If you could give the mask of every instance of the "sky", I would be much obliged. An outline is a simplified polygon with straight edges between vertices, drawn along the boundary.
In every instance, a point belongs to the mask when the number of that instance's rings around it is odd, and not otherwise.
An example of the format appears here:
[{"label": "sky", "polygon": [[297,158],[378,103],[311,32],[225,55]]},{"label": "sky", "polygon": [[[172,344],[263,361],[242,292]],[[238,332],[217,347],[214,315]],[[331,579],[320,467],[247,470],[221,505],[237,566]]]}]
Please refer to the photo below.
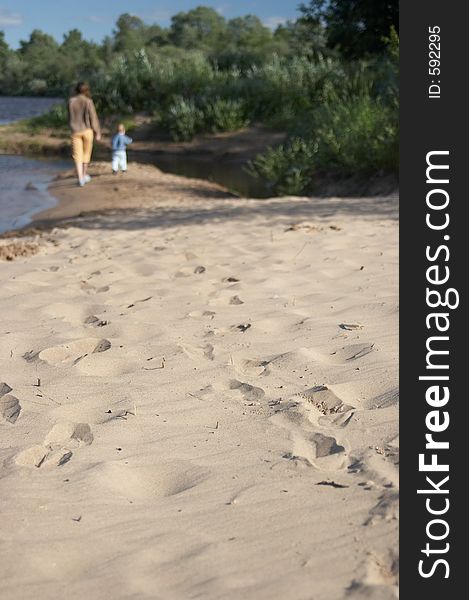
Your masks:
[{"label": "sky", "polygon": [[6,39],[11,47],[17,48],[20,40],[27,39],[32,29],[40,29],[54,36],[58,41],[62,40],[63,34],[71,29],[78,28],[83,32],[85,38],[99,42],[106,35],[110,34],[119,15],[126,12],[136,15],[148,23],[157,23],[163,26],[169,25],[171,16],[181,11],[187,11],[199,5],[210,6],[227,18],[248,14],[256,14],[268,26],[274,28],[280,23],[298,16],[297,8],[299,0],[221,0],[212,1],[208,0],[0,0],[0,30],[4,30]]}]

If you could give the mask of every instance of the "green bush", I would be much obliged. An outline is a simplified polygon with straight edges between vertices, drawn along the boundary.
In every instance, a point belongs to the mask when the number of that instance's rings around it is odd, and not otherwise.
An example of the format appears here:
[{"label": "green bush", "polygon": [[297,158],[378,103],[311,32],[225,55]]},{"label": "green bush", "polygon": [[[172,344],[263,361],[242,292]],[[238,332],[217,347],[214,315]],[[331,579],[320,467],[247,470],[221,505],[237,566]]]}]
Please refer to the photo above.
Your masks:
[{"label": "green bush", "polygon": [[339,170],[344,174],[365,173],[398,170],[398,131],[397,120],[393,115],[391,109],[385,105],[378,99],[374,99],[368,96],[359,96],[344,102],[339,101],[326,105],[317,111],[314,117],[314,135],[317,140],[319,149],[317,159],[317,164],[320,169]]},{"label": "green bush", "polygon": [[213,132],[234,131],[238,130],[246,126],[250,122],[246,117],[246,110],[244,102],[240,100],[223,99],[218,97],[211,101],[208,101],[203,107],[205,125]]},{"label": "green bush", "polygon": [[298,195],[304,193],[310,186],[314,170],[314,164],[317,151],[317,145],[310,141],[306,141],[300,138],[293,138],[288,142],[276,148],[271,148],[264,154],[257,156],[255,160],[250,162],[247,169],[250,174],[265,181],[269,187],[274,193],[292,195]]},{"label": "green bush", "polygon": [[197,132],[203,125],[203,112],[198,108],[193,100],[177,96],[174,100],[162,114],[162,124],[167,127],[172,137],[176,141],[191,141]]},{"label": "green bush", "polygon": [[275,193],[300,194],[310,191],[315,177],[321,174],[355,175],[360,174],[365,175],[378,172],[398,172],[398,126],[395,111],[380,100],[366,94],[343,101],[337,96],[310,114],[308,121],[297,129],[303,131],[303,137],[292,137],[288,142],[257,157],[248,167],[251,174],[266,181]]}]

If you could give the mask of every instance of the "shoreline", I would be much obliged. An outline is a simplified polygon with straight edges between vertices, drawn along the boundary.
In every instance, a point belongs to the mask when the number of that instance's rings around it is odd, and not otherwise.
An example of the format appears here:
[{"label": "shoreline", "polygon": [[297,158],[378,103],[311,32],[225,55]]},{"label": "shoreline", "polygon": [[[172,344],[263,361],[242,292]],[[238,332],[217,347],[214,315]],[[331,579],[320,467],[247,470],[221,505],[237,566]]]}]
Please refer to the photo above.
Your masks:
[{"label": "shoreline", "polygon": [[171,188],[176,186],[185,187],[191,192],[222,198],[239,198],[221,186],[212,182],[164,173],[155,166],[129,162],[127,174],[120,173],[116,176],[111,173],[110,163],[96,161],[90,165],[89,172],[92,178],[91,182],[82,188],[76,185],[76,178],[73,168],[54,178],[48,187],[49,193],[55,197],[57,201],[56,205],[36,214],[31,224],[35,226],[47,226],[93,214],[97,216],[114,211],[123,211],[148,207],[152,200],[138,201],[133,192],[145,190],[151,197],[154,191],[158,192],[171,193]]},{"label": "shoreline", "polygon": [[[246,164],[269,146],[277,144],[284,140],[285,134],[254,126],[233,132],[199,134],[191,142],[176,142],[145,118],[137,116],[137,125],[129,131],[135,141],[128,150],[129,161],[153,165],[167,173],[209,181],[212,180],[225,187],[232,188],[234,193],[247,197],[264,197],[268,195],[262,182],[256,180],[245,173],[243,169]],[[69,157],[70,153],[69,135],[64,131],[53,132],[47,129],[34,133],[21,131],[21,121],[0,128],[0,154],[22,155],[28,157]],[[93,161],[110,161],[111,134],[105,126],[102,141],[94,144]]]},{"label": "shoreline", "polygon": [[19,230],[31,224],[37,214],[54,206],[59,201],[49,192],[49,186],[60,172],[69,166],[62,161],[52,162],[30,157],[10,155],[1,155],[0,160],[0,177],[2,181],[2,189],[0,193],[0,233]]},{"label": "shoreline", "polygon": [[[160,208],[175,203],[190,207],[193,199],[197,202],[200,198],[209,199],[212,203],[211,210],[226,205],[231,207],[267,202],[284,201],[288,198],[292,202],[303,203],[306,197],[243,198],[216,183],[201,179],[166,173],[151,164],[142,164],[138,162],[130,162],[127,174],[112,175],[109,162],[94,161],[90,167],[91,182],[82,188],[76,185],[76,177],[73,169],[67,170],[55,177],[48,187],[48,191],[57,201],[56,205],[35,214],[30,226],[35,227],[52,227],[81,218],[97,217],[114,212],[125,213],[134,209]],[[327,216],[337,202],[341,203],[353,212],[355,206],[367,206],[366,213],[388,216],[392,213],[395,220],[398,214],[393,208],[398,192],[387,195],[380,199],[372,197],[368,198],[356,197],[345,198],[329,197],[318,197],[314,201],[318,207],[318,214],[323,213]],[[160,201],[155,205],[154,198],[155,192]]]},{"label": "shoreline", "polygon": [[[163,173],[156,166],[129,162],[129,170],[126,174],[112,175],[109,162],[94,161],[91,165],[89,172],[93,180],[81,189],[77,184],[74,168],[67,169],[52,178],[47,187],[47,192],[53,200],[53,205],[33,213],[28,223],[16,228],[0,232],[0,240],[7,240],[17,238],[28,238],[47,234],[55,228],[70,227],[74,222],[84,218],[98,218],[116,211],[128,211],[147,208],[153,204],[151,197],[154,191],[162,190],[165,195],[169,196],[169,202],[173,202],[173,189],[178,187],[197,197],[199,193],[203,197],[238,199],[236,195],[218,184],[199,179]],[[141,190],[146,188],[147,196],[145,201],[138,201],[135,195],[135,190]],[[181,201],[181,194],[176,194],[176,202]],[[123,197],[118,194],[121,189],[126,192]]]},{"label": "shoreline", "polygon": [[[197,178],[192,178],[163,172],[154,165],[129,162],[129,172],[115,176],[111,174],[109,162],[93,161],[90,167],[91,183],[81,188],[76,185],[74,168],[67,169],[54,177],[47,187],[48,194],[54,199],[54,205],[33,214],[29,223],[21,227],[0,233],[0,240],[31,237],[46,235],[55,228],[70,227],[82,220],[99,219],[113,213],[125,215],[130,211],[137,209],[157,208],[153,197],[155,190],[162,198],[161,207],[175,203],[192,207],[192,198],[199,200],[203,198],[212,200],[214,209],[228,204],[228,212],[233,206],[233,202],[238,207],[265,202],[286,201],[304,203],[307,197],[276,197],[260,199],[240,197],[217,183]],[[365,215],[381,215],[385,218],[399,219],[395,199],[399,196],[397,191],[379,198],[373,197],[316,197],[313,201],[318,209],[318,216],[333,214],[338,203],[346,206],[345,212],[360,213],[365,205]]]},{"label": "shoreline", "polygon": [[[286,134],[255,126],[233,132],[197,135],[191,142],[174,142],[156,126],[143,117],[137,117],[137,126],[129,132],[135,140],[128,150],[129,160],[143,165],[152,164],[166,173],[207,181],[211,178],[220,185],[243,197],[269,198],[266,184],[247,175],[243,170],[247,163],[269,147],[278,145],[284,141]],[[332,173],[319,175],[312,195],[323,197],[334,196],[352,197],[361,196],[382,196],[398,193],[398,176],[393,174],[378,173],[365,175],[339,177]],[[16,131],[14,127],[8,129],[0,127],[0,153],[22,154],[33,157],[39,155],[46,157],[68,157],[70,152],[68,134],[62,132],[56,133],[46,130],[34,135]],[[110,160],[110,133],[105,129],[103,141],[95,144],[94,161]]]}]

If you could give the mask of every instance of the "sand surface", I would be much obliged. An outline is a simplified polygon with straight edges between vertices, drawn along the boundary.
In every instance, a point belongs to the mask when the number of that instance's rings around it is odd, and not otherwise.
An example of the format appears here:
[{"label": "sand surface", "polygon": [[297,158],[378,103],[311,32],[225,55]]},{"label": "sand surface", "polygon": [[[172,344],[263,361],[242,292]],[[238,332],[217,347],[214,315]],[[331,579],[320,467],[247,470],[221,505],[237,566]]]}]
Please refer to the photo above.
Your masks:
[{"label": "sand surface", "polygon": [[338,600],[344,598],[397,598],[398,392],[397,363],[397,198],[351,199],[280,198],[269,200],[240,200],[209,184],[163,175],[154,168],[134,165],[125,177],[111,177],[108,165],[97,164],[89,187],[78,189],[65,177],[53,186],[62,203],[39,218],[53,230],[28,242],[38,245],[38,253],[0,263],[2,331],[0,346],[0,481],[2,533],[0,543],[0,595],[3,600],[82,599]]}]

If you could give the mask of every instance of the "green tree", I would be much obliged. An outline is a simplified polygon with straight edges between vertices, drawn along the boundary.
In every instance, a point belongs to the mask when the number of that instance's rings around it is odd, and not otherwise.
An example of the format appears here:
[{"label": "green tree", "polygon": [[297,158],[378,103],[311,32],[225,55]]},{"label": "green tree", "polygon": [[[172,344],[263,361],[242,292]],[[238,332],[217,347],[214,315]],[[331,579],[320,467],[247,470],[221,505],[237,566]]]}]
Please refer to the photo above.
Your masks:
[{"label": "green tree", "polygon": [[223,37],[226,30],[226,21],[217,11],[211,8],[202,6],[198,7],[187,12],[181,12],[172,17],[169,38],[170,42],[179,47],[190,49],[198,48],[215,50],[221,47],[223,43]]},{"label": "green tree", "polygon": [[288,53],[288,44],[280,38],[275,38],[271,30],[263,24],[257,16],[251,15],[230,19],[227,23],[223,46],[221,50],[209,54],[210,58],[222,68],[228,68],[234,65],[243,69],[262,64],[271,58],[273,54],[284,55]]},{"label": "green tree", "polygon": [[8,93],[7,76],[8,65],[9,59],[12,53],[7,42],[6,43],[4,32],[0,30],[0,94],[4,93],[4,94]]},{"label": "green tree", "polygon": [[59,50],[60,58],[57,68],[61,85],[65,94],[68,90],[70,83],[83,79],[87,79],[97,70],[101,67],[102,63],[98,46],[84,39],[80,31],[75,28],[64,35],[64,38]]},{"label": "green tree", "polygon": [[35,28],[30,35],[29,40],[25,41],[24,40],[20,41],[20,45],[19,52],[24,58],[30,62],[35,62],[39,63],[44,62],[49,58],[56,53],[58,49],[58,45],[55,39],[51,36]]},{"label": "green tree", "polygon": [[105,36],[101,44],[98,48],[99,57],[104,63],[108,67],[110,66],[112,61],[114,57],[114,42],[113,38],[109,36]]},{"label": "green tree", "polygon": [[153,45],[158,46],[163,46],[168,44],[168,30],[163,28],[156,24],[147,26],[145,33],[145,42],[147,46]]},{"label": "green tree", "polygon": [[280,40],[288,46],[288,56],[298,56],[305,55],[311,58],[331,54],[331,50],[327,46],[326,31],[324,27],[321,23],[313,23],[301,18],[295,21],[288,21],[284,24],[277,27],[274,33],[274,40]]},{"label": "green tree", "polygon": [[23,76],[23,91],[41,94],[56,93],[60,90],[60,85],[57,67],[59,60],[59,45],[53,37],[35,28],[30,35],[29,40],[24,41],[20,41],[20,47],[18,51],[18,55],[25,68]]},{"label": "green tree", "polygon": [[399,28],[398,15],[398,0],[310,0],[309,4],[301,4],[299,8],[306,23],[313,28],[323,23],[326,28],[328,45],[339,50],[344,57],[351,58],[358,58],[367,54],[381,52],[386,46],[385,38],[389,37],[392,27],[397,33]]},{"label": "green tree", "polygon": [[139,17],[124,13],[118,19],[116,23],[116,28],[113,33],[114,37],[114,50],[118,52],[123,52],[141,49],[145,45],[146,39],[145,40],[146,27],[143,21]]},{"label": "green tree", "polygon": [[3,31],[0,31],[0,61],[5,60],[9,53],[10,53],[10,49],[8,44],[5,39],[5,35]]}]

